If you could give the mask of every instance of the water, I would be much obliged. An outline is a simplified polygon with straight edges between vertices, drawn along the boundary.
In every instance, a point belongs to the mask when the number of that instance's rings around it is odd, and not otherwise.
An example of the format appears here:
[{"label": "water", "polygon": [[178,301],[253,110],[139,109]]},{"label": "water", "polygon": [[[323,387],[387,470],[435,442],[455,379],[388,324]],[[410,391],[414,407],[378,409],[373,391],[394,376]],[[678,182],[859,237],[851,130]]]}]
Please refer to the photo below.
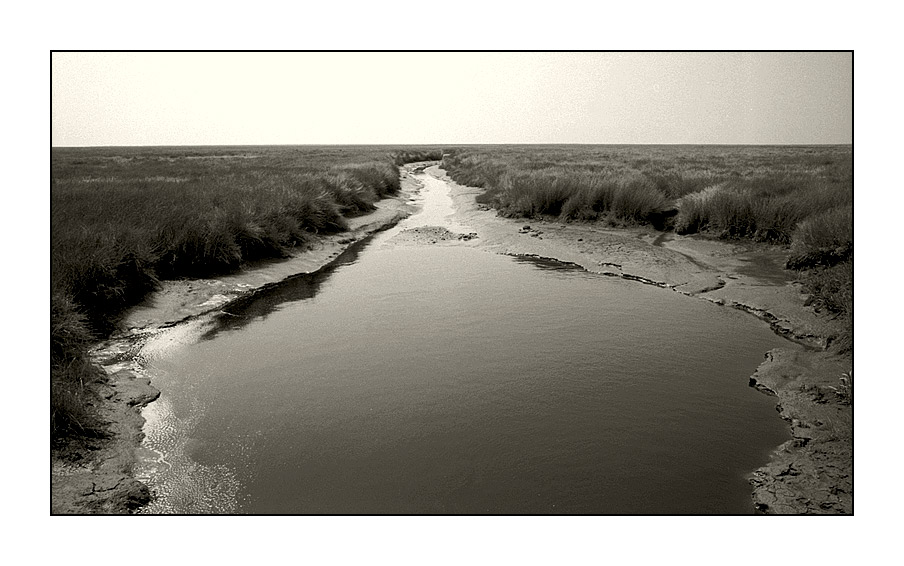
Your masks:
[{"label": "water", "polygon": [[787,438],[787,429],[775,413],[774,400],[747,387],[747,379],[769,348],[791,346],[749,315],[654,287],[588,273],[551,262],[538,262],[491,254],[465,245],[428,246],[390,245],[400,231],[421,224],[446,225],[449,202],[442,184],[430,178],[423,199],[424,212],[371,242],[350,250],[337,265],[321,274],[296,278],[251,302],[235,306],[215,325],[183,330],[153,363],[154,383],[164,394],[145,410],[147,445],[155,454],[139,472],[159,495],[149,513],[751,513],[747,474],[767,461],[769,452]]}]

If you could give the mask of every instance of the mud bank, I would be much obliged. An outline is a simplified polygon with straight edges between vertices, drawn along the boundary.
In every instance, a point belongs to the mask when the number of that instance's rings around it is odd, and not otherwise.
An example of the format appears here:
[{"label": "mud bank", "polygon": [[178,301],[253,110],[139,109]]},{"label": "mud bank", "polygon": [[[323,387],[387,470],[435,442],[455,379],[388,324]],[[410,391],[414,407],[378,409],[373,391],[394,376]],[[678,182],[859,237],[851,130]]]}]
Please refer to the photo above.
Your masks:
[{"label": "mud bank", "polygon": [[775,450],[769,463],[751,474],[752,506],[760,513],[853,513],[853,405],[845,395],[839,394],[840,378],[852,371],[852,359],[828,354],[826,348],[839,330],[837,322],[805,305],[807,294],[784,267],[789,252],[779,247],[725,242],[659,232],[651,228],[611,228],[593,224],[564,224],[559,222],[500,218],[495,211],[474,201],[484,190],[458,185],[436,166],[426,172],[449,183],[456,210],[452,220],[477,232],[476,246],[496,253],[547,258],[577,265],[591,272],[638,281],[748,312],[768,323],[775,332],[808,347],[802,352],[780,349],[772,350],[751,379],[750,385],[777,398],[777,412],[790,424],[790,440]]},{"label": "mud bank", "polygon": [[133,469],[139,457],[145,419],[140,414],[141,409],[161,395],[143,374],[142,346],[162,330],[216,311],[227,304],[294,275],[314,272],[328,265],[353,244],[377,232],[391,227],[414,211],[411,198],[422,186],[411,174],[423,170],[427,163],[413,163],[400,168],[402,189],[399,195],[376,203],[376,210],[368,214],[347,219],[349,229],[343,233],[319,237],[313,247],[288,259],[255,263],[236,273],[216,279],[167,281],[143,303],[125,314],[121,323],[123,330],[92,349],[92,358],[107,374],[104,382],[94,385],[97,402],[95,408],[107,427],[107,438],[80,440],[51,451],[51,514],[128,514],[149,503],[152,495],[146,485],[134,478]]},{"label": "mud bank", "polygon": [[843,360],[824,352],[792,352],[779,349],[767,353],[766,360],[750,379],[750,385],[767,394],[777,396],[780,416],[789,423],[792,437],[775,451],[769,464],[757,470],[750,481],[754,487],[753,500],[757,510],[768,513],[793,514],[849,514],[853,512],[853,399],[840,384],[840,376],[847,376],[851,366]]}]

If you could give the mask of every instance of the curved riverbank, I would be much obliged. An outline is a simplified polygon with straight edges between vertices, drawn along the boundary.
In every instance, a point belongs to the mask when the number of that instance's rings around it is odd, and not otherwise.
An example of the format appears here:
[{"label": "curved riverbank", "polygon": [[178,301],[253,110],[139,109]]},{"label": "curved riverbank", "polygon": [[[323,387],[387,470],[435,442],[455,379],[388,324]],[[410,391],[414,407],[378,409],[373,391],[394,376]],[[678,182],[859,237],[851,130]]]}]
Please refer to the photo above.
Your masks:
[{"label": "curved riverbank", "polygon": [[331,263],[353,244],[394,225],[412,213],[411,197],[421,186],[411,175],[424,168],[425,163],[411,163],[400,168],[402,190],[399,195],[376,202],[376,210],[368,214],[346,219],[350,229],[343,233],[319,237],[317,248],[299,254],[289,259],[257,263],[239,272],[215,279],[165,281],[145,302],[127,312],[121,322],[122,331],[95,346],[91,352],[92,360],[103,368],[107,375],[105,382],[93,385],[98,403],[95,408],[108,428],[106,438],[78,440],[51,452],[51,514],[128,514],[147,504],[152,497],[146,485],[134,478],[133,471],[143,437],[141,409],[161,394],[144,375],[139,352],[143,344],[162,330],[215,311],[227,304],[294,275],[318,271]]},{"label": "curved riverbank", "polygon": [[779,247],[714,241],[697,236],[681,236],[648,228],[609,228],[594,224],[515,220],[497,216],[495,211],[474,201],[484,190],[458,185],[436,166],[426,171],[449,184],[456,211],[452,219],[477,231],[479,247],[502,254],[543,257],[578,265],[589,271],[637,281],[745,311],[767,322],[776,333],[809,347],[799,354],[780,348],[769,352],[749,383],[764,393],[776,395],[779,415],[790,424],[790,439],[775,450],[769,463],[751,473],[752,505],[761,513],[853,513],[853,405],[840,390],[840,378],[853,370],[851,357],[833,355],[825,350],[839,329],[833,320],[805,305],[807,296],[784,267],[789,252]]}]

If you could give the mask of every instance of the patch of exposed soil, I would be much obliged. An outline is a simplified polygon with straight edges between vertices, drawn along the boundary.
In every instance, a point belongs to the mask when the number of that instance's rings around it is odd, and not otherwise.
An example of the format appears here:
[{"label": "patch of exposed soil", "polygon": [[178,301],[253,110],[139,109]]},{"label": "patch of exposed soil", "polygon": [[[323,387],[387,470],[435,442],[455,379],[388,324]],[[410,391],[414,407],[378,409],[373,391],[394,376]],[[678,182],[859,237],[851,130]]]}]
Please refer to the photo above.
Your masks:
[{"label": "patch of exposed soil", "polygon": [[434,226],[421,226],[401,231],[389,241],[393,244],[408,245],[429,245],[453,242],[465,242],[478,238],[477,233],[471,232],[466,234],[453,232],[444,227]]},{"label": "patch of exposed soil", "polygon": [[750,379],[751,386],[778,398],[777,409],[790,426],[792,438],[775,450],[770,463],[754,472],[751,482],[754,487],[753,500],[757,510],[767,513],[796,514],[849,514],[853,512],[853,419],[852,378],[850,362],[824,352],[793,352],[777,349],[768,353],[765,361]]},{"label": "patch of exposed soil", "polygon": [[52,451],[51,468],[51,514],[127,514],[149,502],[151,495],[147,487],[131,476],[135,460],[135,449],[143,438],[142,427],[145,419],[140,415],[140,408],[159,397],[160,392],[151,386],[148,380],[127,369],[121,369],[108,375],[106,381],[95,386],[97,415],[107,424],[106,437],[75,440]]}]

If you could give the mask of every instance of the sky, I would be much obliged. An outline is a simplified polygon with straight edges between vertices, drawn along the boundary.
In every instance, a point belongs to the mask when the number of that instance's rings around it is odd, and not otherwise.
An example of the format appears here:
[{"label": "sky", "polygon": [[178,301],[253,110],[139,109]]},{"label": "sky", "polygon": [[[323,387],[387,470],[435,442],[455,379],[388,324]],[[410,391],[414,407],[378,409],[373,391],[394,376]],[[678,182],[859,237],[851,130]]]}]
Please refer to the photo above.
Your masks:
[{"label": "sky", "polygon": [[853,144],[853,55],[849,52],[701,52],[387,53],[61,53],[51,54],[51,146],[339,144],[465,144],[518,143],[673,144]]}]

